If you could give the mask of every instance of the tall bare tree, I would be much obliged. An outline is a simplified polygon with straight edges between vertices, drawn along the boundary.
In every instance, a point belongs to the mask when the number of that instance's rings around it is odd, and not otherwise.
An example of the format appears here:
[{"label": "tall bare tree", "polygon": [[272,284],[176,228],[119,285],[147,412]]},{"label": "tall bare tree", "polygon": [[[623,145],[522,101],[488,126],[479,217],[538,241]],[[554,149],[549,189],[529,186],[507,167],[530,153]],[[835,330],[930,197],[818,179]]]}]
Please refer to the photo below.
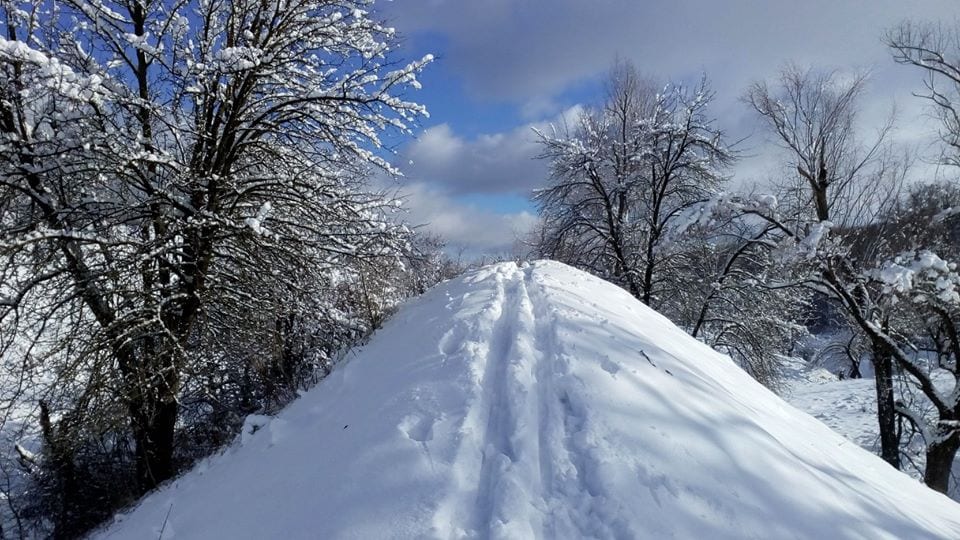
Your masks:
[{"label": "tall bare tree", "polygon": [[[908,219],[904,226],[914,243],[910,250],[884,263],[872,276],[883,284],[886,301],[892,304],[899,323],[914,330],[885,336],[898,362],[933,409],[932,415],[924,415],[904,402],[897,409],[921,432],[926,448],[925,482],[940,491],[947,492],[953,463],[960,446],[960,310],[956,290],[960,281],[952,255],[956,250],[957,213],[950,204],[956,200],[956,180],[945,184],[929,184],[924,188],[913,190]],[[942,144],[941,162],[950,166],[960,166],[960,35],[960,27],[953,25],[915,23],[906,21],[887,32],[886,41],[896,62],[919,69],[923,76],[925,90],[918,95],[927,101],[940,123],[939,133]],[[925,358],[919,358],[912,352],[918,349],[924,352]],[[942,250],[938,256],[933,250]]]},{"label": "tall bare tree", "polygon": [[[815,261],[810,283],[836,300],[854,320],[862,323],[879,315],[867,289],[856,282],[860,266],[852,259],[850,242],[843,239],[843,234],[870,223],[881,211],[879,205],[895,203],[896,183],[885,187],[883,167],[876,168],[889,127],[885,126],[870,146],[863,146],[856,139],[856,119],[858,100],[864,89],[866,76],[842,77],[838,72],[819,72],[788,65],[782,71],[775,87],[771,88],[766,82],[755,83],[747,91],[745,99],[767,126],[786,153],[788,163],[801,180],[804,188],[787,193],[795,197],[780,209],[776,232],[787,235],[811,249],[809,254]],[[896,468],[900,466],[899,441],[897,434],[892,362],[890,353],[881,341],[873,340],[874,360],[882,457]],[[819,244],[832,231],[837,242]],[[775,221],[768,212],[760,212],[761,216],[771,222]]]}]

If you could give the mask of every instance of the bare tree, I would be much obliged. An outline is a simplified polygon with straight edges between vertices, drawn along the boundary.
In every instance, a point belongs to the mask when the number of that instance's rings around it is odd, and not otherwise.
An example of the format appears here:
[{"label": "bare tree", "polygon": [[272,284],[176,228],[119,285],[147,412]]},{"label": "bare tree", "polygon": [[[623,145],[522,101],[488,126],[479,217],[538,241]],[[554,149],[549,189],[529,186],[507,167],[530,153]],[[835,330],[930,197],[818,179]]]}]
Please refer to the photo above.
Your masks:
[{"label": "bare tree", "polygon": [[[899,215],[906,239],[914,243],[911,250],[884,263],[872,276],[884,285],[885,300],[890,304],[899,323],[913,332],[902,331],[884,336],[897,361],[933,408],[933,415],[925,415],[904,403],[898,404],[898,410],[922,434],[927,451],[924,481],[942,492],[947,492],[952,465],[960,444],[960,316],[958,309],[956,262],[944,260],[930,250],[939,249],[948,254],[956,250],[956,213],[951,204],[956,198],[956,186],[950,183],[928,184],[912,191],[907,210]],[[887,33],[886,40],[896,62],[921,69],[926,90],[918,95],[927,100],[940,123],[941,159],[946,165],[960,166],[960,57],[960,32],[956,26],[904,22]],[[945,389],[943,378],[950,382]],[[910,301],[898,302],[901,297]]]},{"label": "bare tree", "polygon": [[633,233],[628,215],[635,202],[640,165],[635,158],[645,143],[637,128],[642,117],[648,114],[654,91],[650,83],[643,80],[632,66],[620,63],[614,66],[609,75],[606,101],[601,109],[580,114],[574,127],[553,137],[538,132],[544,150],[539,158],[551,161],[551,187],[536,193],[535,199],[540,205],[544,225],[540,239],[540,250],[554,257],[620,281],[634,296],[640,298],[643,294],[638,274],[631,264],[630,237]]},{"label": "bare tree", "polygon": [[[891,125],[884,126],[870,146],[861,146],[856,139],[855,125],[857,101],[863,90],[866,79],[863,75],[846,78],[835,72],[816,72],[789,65],[782,71],[774,90],[766,82],[754,83],[744,97],[767,125],[785,151],[789,165],[803,181],[806,189],[790,191],[798,198],[790,202],[794,208],[782,208],[776,220],[766,211],[758,214],[775,226],[777,233],[786,235],[808,248],[815,270],[808,281],[816,290],[826,293],[861,323],[878,316],[868,291],[857,281],[858,265],[851,257],[850,242],[843,240],[843,233],[868,224],[882,211],[878,206],[894,202],[897,183],[885,183],[885,160],[878,160]],[[882,457],[896,467],[900,466],[891,355],[882,342],[873,340]],[[835,242],[820,242],[832,231]]]},{"label": "bare tree", "polygon": [[540,210],[541,224],[534,242],[541,253],[611,279],[706,342],[727,353],[756,378],[773,389],[779,384],[779,353],[801,328],[789,320],[805,307],[804,295],[794,290],[762,286],[763,276],[772,269],[769,251],[762,245],[771,225],[749,226],[735,218],[699,220],[701,205],[721,198],[725,167],[735,158],[707,113],[713,95],[703,80],[693,89],[671,86],[660,89],[640,77],[631,65],[618,62],[610,72],[606,97],[601,108],[583,113],[572,130],[550,136],[541,133],[542,158],[551,162],[551,177],[547,186],[534,194]]},{"label": "bare tree", "polygon": [[874,340],[881,340],[898,365],[905,373],[907,384],[918,389],[933,408],[932,416],[923,413],[923,403],[908,403],[905,399],[896,401],[896,410],[921,434],[926,451],[924,482],[933,489],[947,493],[954,459],[960,446],[960,307],[960,276],[956,273],[957,263],[945,261],[930,251],[912,251],[886,261],[868,276],[882,286],[878,299],[889,315],[880,325],[877,321],[866,321],[866,331]]},{"label": "bare tree", "polygon": [[[797,322],[803,319],[809,304],[809,293],[801,289],[782,285],[792,273],[791,266],[778,260],[771,249],[773,226],[763,222],[748,222],[740,218],[743,206],[735,212],[693,212],[691,218],[698,218],[696,223],[679,225],[670,234],[683,236],[680,252],[684,258],[672,277],[676,283],[671,314],[676,322],[689,330],[691,335],[728,354],[749,374],[771,389],[780,390],[782,381],[782,357],[807,329]],[[728,194],[720,194],[705,206],[727,206],[733,202]],[[754,206],[759,211],[773,202],[773,198],[769,197]]]},{"label": "bare tree", "polygon": [[[865,147],[856,140],[855,124],[858,100],[864,89],[867,79],[864,73],[847,78],[836,72],[820,72],[802,69],[794,65],[787,65],[781,72],[775,89],[771,89],[766,82],[755,82],[747,91],[745,99],[776,136],[776,142],[789,154],[790,164],[805,183],[807,201],[796,201],[797,206],[807,209],[819,222],[830,221],[835,228],[851,228],[868,222],[876,213],[877,208],[869,208],[869,203],[876,202],[873,194],[864,179],[864,172],[881,150],[893,123],[884,124],[871,145]],[[866,201],[868,212],[862,211]]]},{"label": "bare tree", "polygon": [[944,163],[951,165],[960,165],[960,102],[960,32],[957,27],[939,24],[904,22],[887,32],[885,39],[897,63],[921,69],[924,79],[925,91],[918,95],[929,102],[941,125],[940,135],[944,150],[941,156]]}]

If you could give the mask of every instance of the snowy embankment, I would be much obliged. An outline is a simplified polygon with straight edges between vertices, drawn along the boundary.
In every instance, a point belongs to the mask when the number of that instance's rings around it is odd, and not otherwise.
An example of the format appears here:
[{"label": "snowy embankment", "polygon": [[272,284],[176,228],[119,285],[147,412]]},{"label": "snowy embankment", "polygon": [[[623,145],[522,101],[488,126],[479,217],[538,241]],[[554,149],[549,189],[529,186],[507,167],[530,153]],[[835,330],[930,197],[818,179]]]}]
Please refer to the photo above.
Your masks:
[{"label": "snowy embankment", "polygon": [[[816,418],[841,435],[873,454],[880,454],[879,432],[876,409],[876,393],[872,367],[865,363],[863,367],[864,375],[872,378],[838,380],[835,373],[838,369],[826,369],[798,358],[784,358],[789,364],[788,372],[789,384],[783,398],[792,405]],[[918,433],[908,443],[906,433],[900,447],[904,472],[919,481],[922,477],[926,459],[924,454],[925,448],[921,437]],[[950,497],[960,501],[960,456],[954,462],[953,474],[950,483]]]},{"label": "snowy embankment", "polygon": [[666,538],[960,538],[960,506],[891,468],[758,385],[728,359],[692,339],[620,289],[558,263],[542,262],[520,268],[510,262],[488,267],[439,286],[404,307],[359,353],[322,383],[239,443],[152,495],[100,535],[109,538],[212,538]]}]

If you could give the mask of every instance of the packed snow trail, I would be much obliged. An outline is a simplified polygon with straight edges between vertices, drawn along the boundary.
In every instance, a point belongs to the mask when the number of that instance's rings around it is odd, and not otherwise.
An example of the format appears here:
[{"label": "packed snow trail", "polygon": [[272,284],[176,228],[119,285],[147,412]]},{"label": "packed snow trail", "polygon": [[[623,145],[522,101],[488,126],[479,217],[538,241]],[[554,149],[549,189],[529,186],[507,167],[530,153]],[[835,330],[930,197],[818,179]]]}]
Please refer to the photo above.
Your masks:
[{"label": "packed snow trail", "polygon": [[272,420],[252,423],[242,441],[152,495],[97,536],[111,538],[225,538],[716,538],[960,538],[960,506],[896,471],[758,385],[727,358],[702,345],[618,288],[558,263],[540,262],[521,267],[509,262],[487,267],[439,286],[405,306],[350,361]]}]

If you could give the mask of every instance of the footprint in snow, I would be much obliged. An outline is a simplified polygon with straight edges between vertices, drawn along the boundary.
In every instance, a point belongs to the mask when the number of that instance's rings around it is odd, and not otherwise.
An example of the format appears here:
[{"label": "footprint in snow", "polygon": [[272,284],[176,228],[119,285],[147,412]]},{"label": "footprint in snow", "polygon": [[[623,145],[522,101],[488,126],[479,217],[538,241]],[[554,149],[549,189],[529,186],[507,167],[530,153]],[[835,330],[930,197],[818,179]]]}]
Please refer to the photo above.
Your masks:
[{"label": "footprint in snow", "polygon": [[421,414],[411,414],[404,417],[399,424],[398,427],[409,439],[421,443],[425,443],[433,439],[433,428],[435,420],[432,416]]},{"label": "footprint in snow", "polygon": [[445,332],[440,341],[439,346],[440,352],[444,355],[449,356],[454,354],[463,348],[463,339],[466,331],[464,328],[462,323],[457,323],[454,327]]},{"label": "footprint in snow", "polygon": [[610,374],[615,378],[620,369],[620,365],[611,360],[607,356],[603,356],[600,360],[600,364],[602,369]]}]

